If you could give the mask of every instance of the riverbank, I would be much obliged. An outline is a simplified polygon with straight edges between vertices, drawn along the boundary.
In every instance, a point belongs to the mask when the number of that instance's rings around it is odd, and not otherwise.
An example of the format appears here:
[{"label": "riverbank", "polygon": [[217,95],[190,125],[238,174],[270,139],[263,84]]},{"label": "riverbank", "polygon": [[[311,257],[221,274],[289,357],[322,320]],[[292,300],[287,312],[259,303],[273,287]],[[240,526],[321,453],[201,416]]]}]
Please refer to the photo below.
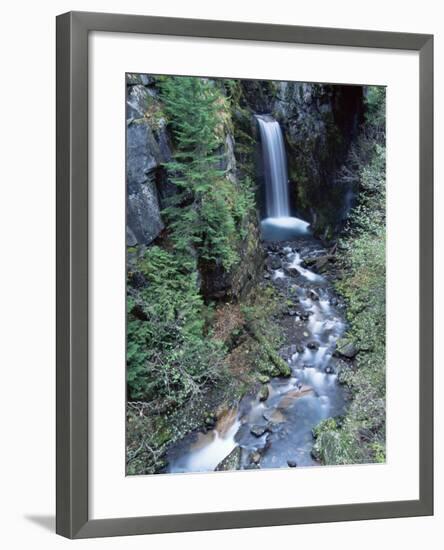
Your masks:
[{"label": "riverbank", "polygon": [[166,471],[171,473],[231,469],[274,468],[318,465],[313,453],[313,431],[321,420],[343,414],[346,403],[346,393],[338,382],[338,371],[349,367],[345,360],[335,356],[336,342],[343,334],[345,327],[343,305],[338,298],[332,285],[335,269],[335,258],[314,238],[306,236],[290,241],[265,243],[266,261],[261,287],[273,287],[282,306],[270,319],[280,330],[281,343],[279,354],[288,367],[288,377],[276,376],[250,391],[230,408],[223,410],[212,428],[190,434],[168,450]]}]

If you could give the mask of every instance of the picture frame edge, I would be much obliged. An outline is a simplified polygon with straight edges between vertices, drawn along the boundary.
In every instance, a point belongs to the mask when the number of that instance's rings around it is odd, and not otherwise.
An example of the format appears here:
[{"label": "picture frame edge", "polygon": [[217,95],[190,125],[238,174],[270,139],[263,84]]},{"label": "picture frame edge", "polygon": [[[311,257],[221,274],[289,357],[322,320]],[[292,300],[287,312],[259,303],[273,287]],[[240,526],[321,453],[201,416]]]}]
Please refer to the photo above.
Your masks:
[{"label": "picture frame edge", "polygon": [[[56,17],[56,210],[56,513],[56,533],[69,538],[79,538],[280,525],[433,515],[433,35],[316,27],[302,27],[232,22],[87,12],[68,12]],[[88,505],[88,138],[88,33],[95,30],[110,32],[147,32],[139,29],[147,28],[158,34],[222,38],[221,33],[229,34],[228,38],[248,27],[250,36],[256,36],[266,28],[272,28],[262,40],[277,40],[274,33],[284,27],[287,33],[297,32],[289,42],[320,43],[307,41],[320,34],[323,45],[344,45],[348,35],[354,46],[399,49],[418,50],[420,58],[420,360],[420,500],[244,511],[89,520]],[[180,32],[180,25],[186,25],[186,35]],[[237,36],[241,41],[258,39]]]}]

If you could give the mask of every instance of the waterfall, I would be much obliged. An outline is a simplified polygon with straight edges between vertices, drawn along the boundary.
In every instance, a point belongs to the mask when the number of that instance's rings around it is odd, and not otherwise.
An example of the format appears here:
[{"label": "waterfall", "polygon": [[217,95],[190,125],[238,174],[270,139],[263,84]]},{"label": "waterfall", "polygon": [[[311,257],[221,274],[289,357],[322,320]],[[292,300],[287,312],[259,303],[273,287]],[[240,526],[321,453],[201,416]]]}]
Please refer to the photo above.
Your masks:
[{"label": "waterfall", "polygon": [[279,123],[270,116],[257,116],[261,136],[262,150],[266,191],[266,208],[267,216],[275,218],[289,217],[290,213],[289,203],[288,182],[285,147],[282,132]]},{"label": "waterfall", "polygon": [[308,223],[298,218],[290,217],[290,207],[286,152],[281,128],[278,122],[270,115],[255,115],[260,131],[262,150],[263,167],[265,183],[265,207],[267,218],[261,222],[263,237],[267,240],[285,240],[308,232]]}]

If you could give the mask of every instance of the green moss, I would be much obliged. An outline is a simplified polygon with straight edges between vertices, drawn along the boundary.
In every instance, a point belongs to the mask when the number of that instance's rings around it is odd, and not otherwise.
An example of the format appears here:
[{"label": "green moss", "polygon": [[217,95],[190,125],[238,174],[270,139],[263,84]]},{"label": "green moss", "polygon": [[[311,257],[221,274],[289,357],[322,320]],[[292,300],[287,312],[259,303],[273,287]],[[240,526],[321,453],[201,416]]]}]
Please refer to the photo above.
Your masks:
[{"label": "green moss", "polygon": [[364,461],[364,456],[358,442],[355,430],[346,428],[344,426],[338,427],[336,420],[331,418],[321,422],[315,429],[313,434],[316,439],[313,449],[313,456],[323,464],[333,465],[350,464],[360,463]]}]

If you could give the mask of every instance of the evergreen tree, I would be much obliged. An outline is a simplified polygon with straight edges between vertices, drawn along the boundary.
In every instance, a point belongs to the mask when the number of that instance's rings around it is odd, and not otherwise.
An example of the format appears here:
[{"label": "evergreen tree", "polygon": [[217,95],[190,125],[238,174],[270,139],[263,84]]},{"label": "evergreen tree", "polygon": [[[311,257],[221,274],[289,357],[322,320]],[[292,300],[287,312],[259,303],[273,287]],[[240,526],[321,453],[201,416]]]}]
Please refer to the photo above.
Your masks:
[{"label": "evergreen tree", "polygon": [[220,148],[223,144],[222,124],[223,98],[220,90],[210,81],[193,77],[169,77],[162,80],[161,89],[165,112],[168,116],[175,141],[176,150],[173,160],[167,164],[170,180],[179,190],[164,213],[172,233],[172,238],[178,252],[189,253],[191,248],[195,248],[203,260],[221,262],[227,270],[237,261],[236,244],[237,239],[236,226],[236,190],[220,168],[221,162]]}]

